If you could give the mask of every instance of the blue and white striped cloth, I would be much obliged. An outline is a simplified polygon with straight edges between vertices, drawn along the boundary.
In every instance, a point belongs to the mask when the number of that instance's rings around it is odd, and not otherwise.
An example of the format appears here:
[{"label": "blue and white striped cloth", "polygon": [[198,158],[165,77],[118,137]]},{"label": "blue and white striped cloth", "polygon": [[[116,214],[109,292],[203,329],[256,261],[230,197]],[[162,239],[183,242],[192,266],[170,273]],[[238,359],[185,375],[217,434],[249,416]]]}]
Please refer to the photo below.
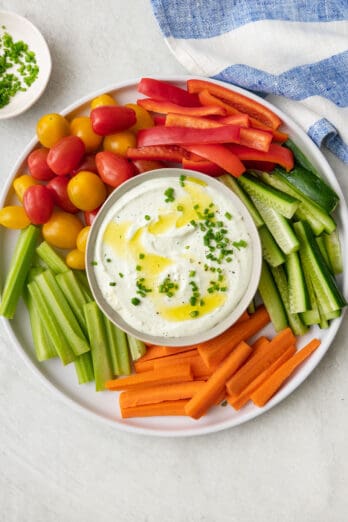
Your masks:
[{"label": "blue and white striped cloth", "polygon": [[319,147],[325,145],[344,162],[348,162],[348,0],[151,0],[155,15],[168,45],[176,57],[192,74],[210,77],[232,83],[261,94],[300,124]]}]

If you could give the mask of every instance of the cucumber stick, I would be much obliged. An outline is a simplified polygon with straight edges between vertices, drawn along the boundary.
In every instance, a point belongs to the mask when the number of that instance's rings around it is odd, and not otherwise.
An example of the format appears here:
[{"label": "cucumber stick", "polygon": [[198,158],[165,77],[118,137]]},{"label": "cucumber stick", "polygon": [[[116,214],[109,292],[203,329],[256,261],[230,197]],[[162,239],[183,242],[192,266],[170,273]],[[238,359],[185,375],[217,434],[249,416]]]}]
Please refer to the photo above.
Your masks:
[{"label": "cucumber stick", "polygon": [[272,208],[288,219],[292,218],[298,207],[300,202],[293,197],[271,186],[264,184],[259,180],[245,173],[243,176],[239,178],[239,183],[252,198],[254,197],[263,204],[268,207]]},{"label": "cucumber stick", "polygon": [[261,275],[258,289],[261,297],[270,317],[275,330],[280,331],[288,326],[288,322],[284,306],[277,287],[275,283],[270,270],[266,262],[263,260]]},{"label": "cucumber stick", "polygon": [[335,279],[328,268],[322,256],[313,234],[308,224],[305,222],[298,222],[294,224],[295,229],[300,241],[300,252],[302,264],[305,266],[305,269],[310,276],[317,300],[324,314],[338,310],[345,306],[346,302],[338,288]]},{"label": "cucumber stick", "polygon": [[308,293],[303,272],[300,263],[300,259],[297,252],[293,252],[287,256],[285,262],[287,271],[289,291],[289,301],[290,311],[293,313],[297,313],[304,312],[309,309],[310,305]]},{"label": "cucumber stick", "polygon": [[95,384],[96,391],[101,391],[105,389],[105,382],[113,378],[113,373],[111,360],[109,352],[105,327],[104,317],[102,313],[95,302],[93,301],[85,304],[83,308],[85,314],[90,344],[94,370]]},{"label": "cucumber stick", "polygon": [[253,202],[260,213],[266,225],[279,247],[286,255],[298,250],[299,246],[299,243],[288,220],[281,215],[272,208],[265,205],[253,196],[252,198]]},{"label": "cucumber stick", "polygon": [[295,167],[294,169],[288,172],[284,169],[278,168],[276,170],[278,174],[296,189],[312,201],[319,205],[322,209],[328,213],[333,212],[339,201],[339,197],[329,185],[321,178],[307,170],[301,167]]},{"label": "cucumber stick", "polygon": [[264,223],[263,219],[255,207],[253,203],[249,197],[234,178],[228,174],[226,174],[219,177],[219,180],[234,192],[244,204],[248,210],[257,228],[260,228]]},{"label": "cucumber stick", "polygon": [[[305,262],[302,263],[303,270],[305,278],[310,304],[310,308],[301,314],[301,317],[304,323],[307,325],[319,324],[321,319],[318,306],[316,297],[311,279],[311,276],[307,269],[307,266]],[[302,253],[300,250],[300,257],[302,261]]]},{"label": "cucumber stick", "polygon": [[13,319],[17,306],[18,302],[22,294],[26,279],[29,272],[34,255],[37,241],[40,232],[39,228],[33,225],[30,225],[21,231],[10,263],[10,268],[5,283],[1,298],[0,310],[0,314],[9,319]]},{"label": "cucumber stick", "polygon": [[318,171],[302,151],[291,139],[289,139],[283,144],[292,151],[294,155],[297,164],[298,164],[307,170],[319,177],[320,176]]},{"label": "cucumber stick", "polygon": [[289,295],[289,286],[286,274],[284,269],[281,265],[277,267],[272,267],[271,272],[283,303],[290,327],[295,335],[301,335],[305,334],[308,330],[308,328],[301,319],[300,315],[291,311]]},{"label": "cucumber stick", "polygon": [[285,262],[285,256],[280,249],[266,226],[263,226],[258,229],[261,242],[263,258],[267,261],[269,265],[273,267],[278,266]]},{"label": "cucumber stick", "polygon": [[311,200],[296,188],[294,187],[285,179],[279,173],[276,168],[272,174],[262,172],[260,175],[262,180],[266,183],[292,196],[300,201],[301,203],[297,209],[309,214],[322,224],[326,232],[331,233],[336,229],[336,224],[332,217],[329,214],[313,201]]},{"label": "cucumber stick", "polygon": [[342,273],[343,269],[343,261],[340,242],[337,230],[329,234],[324,234],[323,236],[327,254],[334,274],[338,274]]}]

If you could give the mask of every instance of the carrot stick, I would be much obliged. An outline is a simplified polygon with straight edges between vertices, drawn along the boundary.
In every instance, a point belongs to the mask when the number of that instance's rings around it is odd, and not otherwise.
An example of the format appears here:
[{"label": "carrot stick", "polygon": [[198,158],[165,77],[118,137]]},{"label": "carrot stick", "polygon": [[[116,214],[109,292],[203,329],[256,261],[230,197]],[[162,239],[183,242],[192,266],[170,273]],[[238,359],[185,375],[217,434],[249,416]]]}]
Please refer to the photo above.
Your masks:
[{"label": "carrot stick", "polygon": [[121,412],[122,418],[140,417],[157,416],[186,416],[185,407],[188,401],[186,400],[178,400],[176,401],[167,401],[162,403],[142,405],[133,407],[125,408],[121,408]]},{"label": "carrot stick", "polygon": [[150,371],[131,375],[127,377],[106,381],[106,388],[110,390],[120,390],[144,387],[157,384],[168,384],[178,382],[190,381],[194,379],[192,373],[189,363],[185,364],[180,363],[164,368],[159,371]]},{"label": "carrot stick", "polygon": [[287,361],[281,366],[258,388],[252,393],[251,398],[255,404],[260,407],[266,404],[271,397],[275,394],[284,382],[303,361],[317,349],[320,344],[320,339],[313,339],[303,348],[297,352]]},{"label": "carrot stick", "polygon": [[210,340],[198,345],[198,351],[208,368],[213,368],[217,366],[241,341],[245,341],[249,338],[254,335],[266,325],[270,320],[268,313],[264,306],[260,306],[250,317],[250,318],[234,325],[214,339]]},{"label": "carrot stick", "polygon": [[253,354],[262,346],[266,345],[270,342],[268,338],[265,336],[259,336],[251,346],[254,349]]},{"label": "carrot stick", "polygon": [[150,360],[143,361],[140,359],[135,362],[134,365],[136,372],[139,373],[145,371],[153,370],[155,365],[155,361],[164,360],[168,360],[168,364],[165,365],[173,364],[174,361],[192,357],[198,354],[197,349],[191,349],[184,352],[177,353],[165,356],[158,357]]},{"label": "carrot stick", "polygon": [[154,345],[149,347],[146,352],[142,357],[137,360],[137,362],[141,362],[165,356],[178,354],[186,352],[196,348],[196,346],[176,347],[170,347]]},{"label": "carrot stick", "polygon": [[198,379],[210,376],[213,370],[208,369],[201,357],[199,355],[197,351],[193,351],[196,353],[190,357],[181,358],[177,357],[173,356],[154,360],[154,370],[159,370],[165,367],[171,366],[173,363],[173,358],[175,357],[178,364],[180,363],[184,364],[186,362],[190,363],[194,379]]},{"label": "carrot stick", "polygon": [[229,355],[214,372],[205,384],[204,387],[193,396],[187,404],[184,411],[193,418],[198,419],[216,402],[224,388],[225,384],[229,377],[235,373],[252,352],[252,348],[244,342],[241,342]]},{"label": "carrot stick", "polygon": [[237,324],[246,320],[249,319],[250,316],[247,310],[245,311],[244,311],[242,315],[238,318],[235,324]]},{"label": "carrot stick", "polygon": [[232,397],[228,396],[227,400],[232,407],[237,410],[241,409],[250,399],[252,393],[260,386],[265,382],[267,378],[271,375],[297,351],[294,345],[291,345],[272,365],[265,370],[248,385],[235,400]]},{"label": "carrot stick", "polygon": [[240,394],[254,379],[274,362],[278,358],[282,355],[291,344],[295,344],[296,339],[290,328],[286,328],[277,334],[266,347],[267,351],[262,348],[256,353],[226,384],[226,388],[229,395],[231,395],[232,399],[236,399]]},{"label": "carrot stick", "polygon": [[121,393],[119,399],[119,403],[121,408],[135,407],[144,404],[151,404],[173,400],[189,399],[196,393],[198,392],[205,383],[204,381],[189,381],[187,382],[183,382],[172,384],[150,386],[146,388],[128,390]]}]

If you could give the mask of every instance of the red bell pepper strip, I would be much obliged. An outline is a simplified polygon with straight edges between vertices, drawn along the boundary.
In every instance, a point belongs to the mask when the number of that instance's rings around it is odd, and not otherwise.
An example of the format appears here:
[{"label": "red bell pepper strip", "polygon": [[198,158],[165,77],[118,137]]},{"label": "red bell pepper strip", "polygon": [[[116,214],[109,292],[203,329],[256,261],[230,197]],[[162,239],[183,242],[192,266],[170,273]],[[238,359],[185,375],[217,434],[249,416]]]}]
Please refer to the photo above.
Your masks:
[{"label": "red bell pepper strip", "polygon": [[182,168],[197,171],[212,176],[219,176],[224,174],[224,170],[219,166],[211,161],[202,159],[198,161],[194,160],[190,158],[186,158],[184,157],[182,161]]},{"label": "red bell pepper strip", "polygon": [[228,149],[232,152],[239,158],[243,161],[247,161],[251,160],[256,161],[264,161],[278,164],[284,167],[289,172],[294,166],[294,160],[293,156],[292,151],[288,149],[277,144],[271,144],[268,151],[264,152],[240,145],[230,144],[232,145],[228,145]]},{"label": "red bell pepper strip", "polygon": [[214,121],[217,121],[223,124],[228,124],[239,125],[243,127],[249,127],[250,125],[250,119],[248,115],[241,113],[237,113],[235,114],[226,116],[219,118]]},{"label": "red bell pepper strip", "polygon": [[229,125],[218,127],[215,129],[201,129],[182,127],[170,127],[162,126],[145,129],[140,130],[137,135],[137,147],[157,145],[177,145],[199,143],[197,144],[214,143],[239,143],[240,135],[240,127]]},{"label": "red bell pepper strip", "polygon": [[261,161],[243,161],[244,164],[247,169],[254,170],[258,170],[264,172],[272,172],[277,164],[269,162]]},{"label": "red bell pepper strip", "polygon": [[[202,128],[216,129],[225,125],[220,120],[211,120],[207,118],[180,115],[172,114],[168,114],[166,118],[166,127],[179,127]],[[271,132],[267,132],[251,128],[246,128],[240,127],[240,138],[239,143],[243,145],[257,149],[257,150],[268,151],[273,136]],[[237,121],[241,118],[249,117],[245,115],[237,115],[228,117],[228,121]]]},{"label": "red bell pepper strip", "polygon": [[225,101],[239,111],[247,114],[251,116],[272,128],[277,129],[282,123],[281,119],[272,111],[260,103],[254,100],[223,86],[203,80],[198,80],[192,79],[187,81],[187,88],[190,93],[198,93],[206,88],[209,93]]},{"label": "red bell pepper strip", "polygon": [[191,107],[200,106],[199,100],[197,94],[191,94],[185,90],[176,86],[163,81],[150,78],[142,78],[139,83],[137,88],[139,92],[147,96],[156,100],[161,100],[174,103],[179,105]]},{"label": "red bell pepper strip", "polygon": [[178,146],[168,146],[165,145],[161,146],[150,146],[130,148],[127,149],[127,156],[129,159],[136,160],[140,159],[147,160],[152,160],[165,161],[179,163],[183,160],[182,159],[186,153],[184,149]]},{"label": "red bell pepper strip", "polygon": [[137,104],[149,111],[164,114],[172,113],[188,115],[195,116],[206,116],[210,115],[223,116],[227,114],[224,108],[217,106],[210,106],[188,107],[182,106],[174,103],[156,100],[149,98],[143,99],[137,99]]},{"label": "red bell pepper strip", "polygon": [[208,144],[200,145],[202,144],[196,145],[190,145],[183,147],[187,150],[202,157],[203,158],[213,162],[219,166],[224,170],[234,176],[239,177],[246,170],[243,164],[240,160],[230,149],[223,145],[219,144]]},{"label": "red bell pepper strip", "polygon": [[166,121],[166,116],[162,116],[156,115],[154,116],[153,117],[153,121],[154,119],[155,126],[165,125]]},{"label": "red bell pepper strip", "polygon": [[[206,90],[204,90],[199,93],[199,98],[202,105],[218,105],[226,110],[227,114],[231,116],[240,114],[244,114],[243,113],[214,96]],[[263,130],[271,131],[273,135],[275,141],[283,143],[288,139],[288,135],[278,130],[272,129],[267,125],[250,116],[249,117],[249,121],[251,127]]]},{"label": "red bell pepper strip", "polygon": [[138,160],[133,160],[133,163],[136,169],[136,173],[141,173],[153,170],[155,170],[163,168],[166,166],[163,162],[154,160],[148,160],[140,159]]}]

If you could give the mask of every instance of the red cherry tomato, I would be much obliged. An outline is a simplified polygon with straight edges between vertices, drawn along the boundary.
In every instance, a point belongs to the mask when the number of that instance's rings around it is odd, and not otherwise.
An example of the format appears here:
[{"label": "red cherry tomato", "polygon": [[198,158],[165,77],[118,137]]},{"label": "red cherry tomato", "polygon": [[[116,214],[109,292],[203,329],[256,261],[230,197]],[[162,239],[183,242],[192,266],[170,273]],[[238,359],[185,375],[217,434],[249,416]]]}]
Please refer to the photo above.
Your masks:
[{"label": "red cherry tomato", "polygon": [[56,205],[65,211],[73,214],[78,212],[79,210],[70,200],[68,196],[67,190],[67,186],[70,179],[68,176],[56,176],[52,180],[48,182],[47,187],[51,192],[53,196],[54,202]]},{"label": "red cherry tomato", "polygon": [[83,159],[81,163],[71,172],[71,176],[75,176],[78,172],[83,171],[87,171],[92,172],[98,174],[98,173],[95,160],[95,156],[96,155],[92,154],[90,155],[86,155]]},{"label": "red cherry tomato", "polygon": [[96,156],[96,163],[99,175],[104,182],[104,183],[113,187],[117,187],[125,181],[132,177],[135,173],[134,165],[128,160],[121,156],[108,151],[98,152]]},{"label": "red cherry tomato", "polygon": [[163,162],[155,160],[133,160],[133,163],[136,169],[137,173],[141,173],[153,170],[160,169],[165,167],[165,165]]},{"label": "red cherry tomato", "polygon": [[91,211],[85,211],[84,214],[84,218],[86,225],[91,226],[97,215],[100,208],[99,206],[98,208]]},{"label": "red cherry tomato", "polygon": [[112,134],[127,129],[136,123],[136,114],[133,109],[121,106],[100,106],[92,110],[90,114],[91,121],[93,130],[96,134],[104,136],[110,134]]},{"label": "red cherry tomato", "polygon": [[47,157],[47,163],[54,173],[58,175],[64,175],[68,174],[79,165],[85,153],[85,146],[82,140],[76,136],[67,136],[60,139],[50,150]]},{"label": "red cherry tomato", "polygon": [[26,213],[32,223],[37,225],[46,223],[50,218],[52,214],[54,206],[54,202],[52,193],[46,186],[42,185],[33,185],[26,190],[24,194],[23,201],[23,205]]},{"label": "red cherry tomato", "polygon": [[30,153],[27,161],[30,173],[32,177],[38,180],[49,180],[53,178],[55,174],[50,168],[47,163],[47,158],[49,150],[45,148],[39,148]]}]

